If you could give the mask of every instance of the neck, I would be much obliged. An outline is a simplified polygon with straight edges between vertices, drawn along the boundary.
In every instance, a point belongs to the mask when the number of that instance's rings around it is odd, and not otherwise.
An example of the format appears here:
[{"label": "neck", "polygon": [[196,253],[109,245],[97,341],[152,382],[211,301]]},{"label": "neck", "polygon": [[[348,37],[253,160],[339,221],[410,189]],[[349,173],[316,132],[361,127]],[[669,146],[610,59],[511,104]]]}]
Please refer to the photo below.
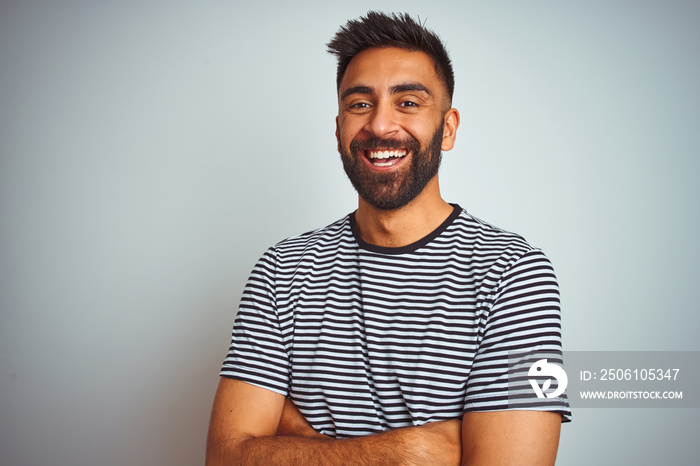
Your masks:
[{"label": "neck", "polygon": [[388,211],[375,208],[360,198],[358,209],[355,214],[355,219],[359,234],[364,241],[378,246],[389,247],[399,247],[408,245],[415,242],[428,235],[446,220],[453,211],[453,207],[443,200],[440,194],[437,174],[426,186],[422,193],[405,206],[394,210]]}]

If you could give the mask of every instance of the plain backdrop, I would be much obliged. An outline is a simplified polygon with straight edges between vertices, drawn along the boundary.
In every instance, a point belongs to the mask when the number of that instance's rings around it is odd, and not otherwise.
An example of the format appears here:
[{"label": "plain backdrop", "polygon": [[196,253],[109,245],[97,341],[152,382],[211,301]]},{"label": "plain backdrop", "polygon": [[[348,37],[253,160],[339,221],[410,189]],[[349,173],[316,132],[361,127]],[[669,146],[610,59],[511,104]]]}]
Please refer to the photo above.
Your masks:
[{"label": "plain backdrop", "polygon": [[[0,463],[4,465],[202,465],[210,408],[242,288],[254,263],[267,247],[286,237],[326,225],[356,208],[356,196],[343,172],[334,139],[335,63],[324,45],[342,23],[371,9],[410,12],[439,33],[451,52],[456,75],[455,105],[462,117],[456,147],[445,155],[440,179],[444,197],[493,224],[519,233],[550,256],[562,286],[564,350],[698,350],[700,186],[700,3],[696,1],[352,1],[243,2],[239,1],[1,0],[0,9]],[[700,453],[700,412],[696,409],[579,409],[563,430],[558,465],[695,464]]]}]

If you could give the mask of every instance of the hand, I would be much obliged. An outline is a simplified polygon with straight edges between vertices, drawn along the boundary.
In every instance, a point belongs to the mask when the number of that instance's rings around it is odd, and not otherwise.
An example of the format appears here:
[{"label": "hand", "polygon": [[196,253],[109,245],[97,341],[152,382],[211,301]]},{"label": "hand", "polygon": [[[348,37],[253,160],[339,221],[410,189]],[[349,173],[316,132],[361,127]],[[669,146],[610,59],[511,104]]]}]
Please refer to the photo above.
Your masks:
[{"label": "hand", "polygon": [[330,438],[315,431],[302,414],[289,398],[286,398],[281,418],[276,433],[277,436],[297,436],[329,439]]}]

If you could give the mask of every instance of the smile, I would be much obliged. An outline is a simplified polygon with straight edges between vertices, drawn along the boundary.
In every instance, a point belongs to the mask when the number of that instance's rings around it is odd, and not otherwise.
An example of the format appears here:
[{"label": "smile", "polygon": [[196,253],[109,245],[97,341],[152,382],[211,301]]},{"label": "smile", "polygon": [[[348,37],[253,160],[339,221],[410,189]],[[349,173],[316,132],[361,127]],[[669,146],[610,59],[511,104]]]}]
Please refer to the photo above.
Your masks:
[{"label": "smile", "polygon": [[393,150],[368,150],[364,152],[368,160],[376,167],[390,167],[396,164],[409,153],[406,149],[397,149]]}]

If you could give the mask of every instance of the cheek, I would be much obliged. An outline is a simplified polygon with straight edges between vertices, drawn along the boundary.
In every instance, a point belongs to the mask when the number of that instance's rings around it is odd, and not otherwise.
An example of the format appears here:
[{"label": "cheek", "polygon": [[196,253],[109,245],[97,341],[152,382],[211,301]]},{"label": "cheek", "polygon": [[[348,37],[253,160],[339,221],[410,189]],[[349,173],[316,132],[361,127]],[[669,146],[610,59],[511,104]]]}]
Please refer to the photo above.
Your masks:
[{"label": "cheek", "polygon": [[353,116],[347,116],[343,118],[339,118],[338,123],[338,133],[344,141],[349,141],[356,137],[360,133],[362,132],[366,124],[365,119],[358,115]]},{"label": "cheek", "polygon": [[338,143],[339,147],[342,147],[348,151],[350,144],[354,139],[356,137],[357,133],[348,130],[348,128],[342,128],[338,133]]}]

